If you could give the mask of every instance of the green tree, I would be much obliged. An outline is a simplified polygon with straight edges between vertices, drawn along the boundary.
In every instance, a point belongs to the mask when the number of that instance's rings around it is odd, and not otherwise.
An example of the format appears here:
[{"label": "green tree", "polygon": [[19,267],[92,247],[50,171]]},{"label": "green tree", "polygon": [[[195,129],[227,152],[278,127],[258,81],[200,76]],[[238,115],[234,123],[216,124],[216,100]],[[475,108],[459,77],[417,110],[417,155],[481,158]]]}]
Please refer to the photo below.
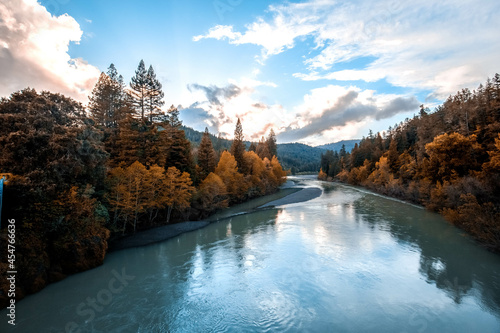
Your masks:
[{"label": "green tree", "polygon": [[277,149],[276,136],[273,129],[272,128],[266,141],[266,143],[269,153],[271,159],[273,156],[277,156]]},{"label": "green tree", "polygon": [[157,80],[156,75],[152,66],[150,66],[147,72],[146,79],[146,84],[147,88],[146,94],[147,94],[145,103],[146,105],[146,109],[149,114],[149,121],[153,122],[154,118],[162,114],[161,108],[164,104],[163,98],[164,94],[161,83]]},{"label": "green tree", "polygon": [[242,173],[246,173],[247,170],[244,159],[245,146],[244,142],[243,131],[240,119],[238,118],[234,134],[234,139],[230,151],[234,157],[237,163],[238,168]]},{"label": "green tree", "polygon": [[186,139],[184,131],[181,128],[182,123],[179,119],[179,111],[173,106],[171,106],[167,113],[168,122],[166,125],[165,123],[167,136],[170,143],[166,150],[166,158],[165,167],[173,166],[183,172],[193,173],[194,166],[193,159],[191,155],[191,146],[189,140]]},{"label": "green tree", "polygon": [[214,171],[217,163],[216,158],[216,153],[213,147],[208,130],[206,127],[198,150],[198,164],[201,169],[201,173],[200,178],[203,179],[207,177],[209,173]]},{"label": "green tree", "polygon": [[130,88],[131,102],[134,109],[137,115],[141,117],[139,118],[145,120],[145,113],[147,108],[148,90],[148,77],[144,62],[145,61],[141,60],[136,71],[135,70],[135,75],[131,79]]}]

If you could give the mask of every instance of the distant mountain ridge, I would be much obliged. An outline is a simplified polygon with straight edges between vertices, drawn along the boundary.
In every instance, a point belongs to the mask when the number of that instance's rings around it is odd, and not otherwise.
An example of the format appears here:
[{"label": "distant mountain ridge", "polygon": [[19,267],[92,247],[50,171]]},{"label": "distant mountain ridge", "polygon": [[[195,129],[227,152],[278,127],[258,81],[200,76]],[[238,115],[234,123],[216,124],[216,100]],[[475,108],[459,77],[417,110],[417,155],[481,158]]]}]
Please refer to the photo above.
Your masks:
[{"label": "distant mountain ridge", "polygon": [[[349,152],[353,149],[355,144],[360,142],[360,140],[344,140],[338,142],[322,145],[315,147],[300,143],[287,143],[277,144],[278,158],[280,162],[285,170],[291,170],[294,172],[319,172],[321,156],[328,150],[340,151],[343,145],[345,145],[345,150]],[[199,146],[203,133],[189,127],[183,126],[182,128],[185,132],[187,139],[191,141],[194,146]],[[230,140],[219,138],[211,134],[210,137],[214,146],[214,148],[223,150],[226,149],[230,149],[233,140]],[[251,143],[250,141],[245,141],[247,150]]]},{"label": "distant mountain ridge", "polygon": [[338,142],[321,145],[315,147],[318,148],[328,150],[339,151],[342,147],[342,145],[345,145],[346,152],[350,152],[354,147],[357,142],[358,145],[361,140],[359,139],[354,139],[352,140],[343,140]]}]

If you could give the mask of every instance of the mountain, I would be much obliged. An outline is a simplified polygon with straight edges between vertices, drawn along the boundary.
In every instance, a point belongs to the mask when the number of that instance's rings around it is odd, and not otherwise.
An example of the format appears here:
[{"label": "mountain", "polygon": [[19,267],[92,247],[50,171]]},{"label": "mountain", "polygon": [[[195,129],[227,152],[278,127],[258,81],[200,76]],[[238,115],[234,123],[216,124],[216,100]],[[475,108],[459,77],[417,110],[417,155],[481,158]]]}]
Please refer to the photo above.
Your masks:
[{"label": "mountain", "polygon": [[318,148],[328,150],[339,151],[342,147],[342,145],[345,145],[345,148],[347,152],[349,152],[354,148],[355,144],[360,142],[362,140],[356,139],[352,140],[343,140],[338,142],[321,145],[315,147]]},{"label": "mountain", "polygon": [[[280,162],[285,170],[292,170],[293,173],[298,172],[319,172],[321,156],[328,150],[332,150],[339,151],[344,143],[347,152],[351,151],[355,144],[360,142],[360,140],[345,140],[334,143],[332,143],[316,147],[312,147],[305,144],[297,143],[293,143],[277,144],[278,158]],[[191,141],[194,147],[199,146],[203,133],[189,127],[183,126],[182,128],[184,131],[187,139]],[[216,150],[230,149],[233,140],[222,139],[210,134],[213,145]],[[247,148],[250,146],[251,142],[245,140],[245,144]]]},{"label": "mountain", "polygon": [[277,144],[278,158],[285,170],[291,169],[292,173],[299,172],[318,172],[320,167],[321,154],[325,153],[326,150],[298,143]]}]

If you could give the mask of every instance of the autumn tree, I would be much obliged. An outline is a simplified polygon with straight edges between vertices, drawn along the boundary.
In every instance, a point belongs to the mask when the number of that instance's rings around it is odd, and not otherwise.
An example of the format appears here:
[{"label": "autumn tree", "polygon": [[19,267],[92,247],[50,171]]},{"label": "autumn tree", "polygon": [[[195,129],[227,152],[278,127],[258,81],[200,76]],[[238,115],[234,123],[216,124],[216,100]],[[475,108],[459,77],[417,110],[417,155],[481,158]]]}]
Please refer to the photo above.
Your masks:
[{"label": "autumn tree", "polygon": [[476,141],[476,136],[472,136],[466,137],[458,133],[453,133],[449,134],[444,134],[436,137],[433,142],[426,145],[426,150],[429,156],[429,163],[427,167],[426,174],[430,179],[443,181],[450,180],[455,177],[462,177],[468,174],[472,170],[478,170],[480,166],[478,163],[478,157],[482,152],[482,148]]},{"label": "autumn tree", "polygon": [[219,176],[212,172],[201,182],[197,196],[197,200],[203,212],[209,213],[228,206],[228,200],[226,186],[222,180]]},{"label": "autumn tree", "polygon": [[246,191],[246,185],[244,182],[243,175],[240,173],[238,171],[237,163],[233,155],[226,151],[225,150],[222,154],[214,173],[221,178],[224,183],[231,202],[236,202],[242,199],[243,196]]},{"label": "autumn tree", "polygon": [[169,224],[171,213],[174,208],[179,209],[185,209],[189,207],[191,198],[195,189],[192,185],[191,179],[188,173],[179,171],[176,167],[169,167],[167,170],[162,188],[163,194],[163,199],[167,208],[167,212],[166,223]]},{"label": "autumn tree", "polygon": [[270,151],[269,150],[269,146],[268,146],[264,137],[262,137],[260,141],[258,143],[255,150],[258,155],[261,159],[267,158],[270,159],[271,157]]}]

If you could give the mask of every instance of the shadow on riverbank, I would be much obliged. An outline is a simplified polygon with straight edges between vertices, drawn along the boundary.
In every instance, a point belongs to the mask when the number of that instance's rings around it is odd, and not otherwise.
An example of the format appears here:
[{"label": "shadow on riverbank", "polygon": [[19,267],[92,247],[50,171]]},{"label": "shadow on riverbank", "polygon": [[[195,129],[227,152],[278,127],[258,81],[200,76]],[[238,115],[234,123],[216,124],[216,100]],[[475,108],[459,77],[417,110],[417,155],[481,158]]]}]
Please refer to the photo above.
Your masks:
[{"label": "shadow on riverbank", "polygon": [[114,240],[109,243],[108,252],[112,252],[129,248],[143,246],[166,240],[177,236],[184,233],[200,229],[212,223],[238,215],[252,212],[257,209],[266,208],[307,201],[319,197],[322,193],[321,188],[308,188],[290,187],[290,185],[281,189],[276,193],[253,199],[241,204],[230,207],[214,214],[205,220],[199,221],[189,221],[158,227],[143,231],[118,239]]}]

